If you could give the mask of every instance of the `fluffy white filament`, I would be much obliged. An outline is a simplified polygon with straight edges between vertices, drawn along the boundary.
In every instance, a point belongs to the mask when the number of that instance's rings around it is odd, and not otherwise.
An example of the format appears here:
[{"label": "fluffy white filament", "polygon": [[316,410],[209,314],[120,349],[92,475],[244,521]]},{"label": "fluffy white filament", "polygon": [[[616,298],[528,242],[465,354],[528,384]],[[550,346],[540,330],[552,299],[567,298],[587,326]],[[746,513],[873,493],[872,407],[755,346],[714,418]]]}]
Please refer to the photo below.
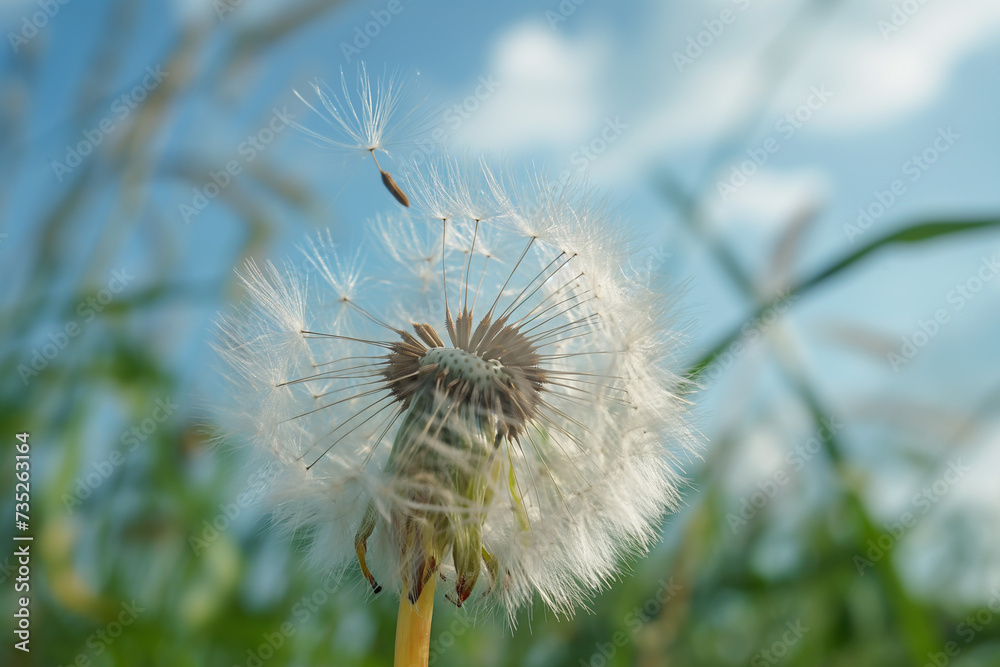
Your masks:
[{"label": "fluffy white filament", "polygon": [[[686,422],[686,402],[676,392],[680,379],[666,366],[679,339],[669,323],[670,297],[630,270],[630,251],[618,220],[584,192],[553,195],[543,185],[517,190],[510,179],[485,167],[445,160],[408,180],[419,214],[384,217],[370,225],[368,252],[342,254],[325,234],[306,242],[301,257],[282,266],[248,264],[241,275],[247,295],[241,307],[221,320],[221,352],[230,386],[224,426],[249,452],[253,478],[266,480],[266,496],[277,520],[287,529],[309,531],[314,561],[343,574],[359,561],[358,544],[364,544],[372,583],[404,590],[413,578],[414,539],[432,538],[444,544],[422,568],[457,585],[457,605],[465,601],[462,587],[471,569],[479,576],[471,600],[485,595],[510,615],[537,595],[557,614],[567,614],[614,578],[626,558],[645,551],[657,536],[660,520],[678,501],[677,456],[691,451],[694,439]],[[363,84],[361,113],[319,92],[324,105],[355,148],[378,148],[396,103],[391,91]],[[476,352],[473,331],[483,318],[509,326],[491,352]],[[414,410],[425,410],[431,420],[417,437],[399,431]],[[412,366],[391,363],[406,335],[416,342]],[[452,557],[452,543],[464,548],[461,566]],[[428,325],[432,333],[415,338],[414,324]],[[375,515],[374,530],[359,531],[360,526]],[[468,315],[463,343],[461,315]],[[483,487],[469,492],[469,478]]]}]

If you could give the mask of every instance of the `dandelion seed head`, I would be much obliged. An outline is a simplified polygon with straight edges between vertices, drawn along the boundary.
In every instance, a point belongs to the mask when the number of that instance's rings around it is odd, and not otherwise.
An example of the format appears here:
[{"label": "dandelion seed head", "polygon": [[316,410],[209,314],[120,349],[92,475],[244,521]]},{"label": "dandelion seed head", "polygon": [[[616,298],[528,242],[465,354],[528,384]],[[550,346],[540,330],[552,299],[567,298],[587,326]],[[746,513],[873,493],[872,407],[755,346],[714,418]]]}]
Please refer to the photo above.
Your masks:
[{"label": "dandelion seed head", "polygon": [[244,271],[245,305],[222,320],[221,349],[235,401],[227,422],[248,446],[255,471],[266,476],[276,519],[289,530],[308,530],[314,560],[343,574],[357,565],[375,592],[387,586],[415,600],[432,576],[448,579],[452,603],[484,598],[510,616],[537,596],[558,614],[569,614],[615,578],[625,560],[645,551],[656,537],[662,516],[679,503],[680,463],[695,442],[686,420],[686,403],[668,363],[681,338],[671,328],[671,298],[661,290],[652,290],[628,270],[632,249],[615,216],[600,199],[574,187],[553,190],[540,181],[519,190],[511,174],[446,158],[424,176],[408,179],[418,213],[379,218],[370,226],[365,270],[358,254],[340,252],[327,233],[304,243],[302,261],[282,267],[248,265]]}]

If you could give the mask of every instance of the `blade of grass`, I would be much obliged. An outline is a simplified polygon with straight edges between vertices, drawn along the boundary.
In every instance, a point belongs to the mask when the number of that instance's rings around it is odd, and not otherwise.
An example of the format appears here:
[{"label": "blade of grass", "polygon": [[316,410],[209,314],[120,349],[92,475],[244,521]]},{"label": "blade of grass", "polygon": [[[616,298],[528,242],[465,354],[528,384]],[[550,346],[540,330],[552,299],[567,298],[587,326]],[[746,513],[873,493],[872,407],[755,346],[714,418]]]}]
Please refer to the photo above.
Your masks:
[{"label": "blade of grass", "polygon": [[[942,221],[934,221],[915,224],[879,238],[834,262],[812,276],[793,286],[788,293],[777,296],[759,305],[748,321],[761,316],[766,311],[776,305],[778,301],[796,295],[800,296],[823,284],[828,280],[855,265],[868,256],[886,247],[901,244],[915,244],[942,237],[991,229],[1000,228],[1000,218],[981,219],[950,222]],[[724,351],[741,336],[742,323],[731,331],[697,361],[691,367],[687,374],[688,380],[694,380]]]}]

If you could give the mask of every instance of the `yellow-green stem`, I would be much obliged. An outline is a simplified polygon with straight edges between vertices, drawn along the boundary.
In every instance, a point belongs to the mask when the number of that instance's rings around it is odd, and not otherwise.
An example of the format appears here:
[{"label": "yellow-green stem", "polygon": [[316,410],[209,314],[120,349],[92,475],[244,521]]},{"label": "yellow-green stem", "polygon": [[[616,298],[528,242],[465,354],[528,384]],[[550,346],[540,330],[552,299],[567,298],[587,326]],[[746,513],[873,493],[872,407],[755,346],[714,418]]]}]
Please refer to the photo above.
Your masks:
[{"label": "yellow-green stem", "polygon": [[394,667],[427,667],[429,655],[430,633],[432,618],[436,577],[431,577],[424,587],[415,605],[411,604],[406,591],[402,591],[397,623],[396,634]]}]

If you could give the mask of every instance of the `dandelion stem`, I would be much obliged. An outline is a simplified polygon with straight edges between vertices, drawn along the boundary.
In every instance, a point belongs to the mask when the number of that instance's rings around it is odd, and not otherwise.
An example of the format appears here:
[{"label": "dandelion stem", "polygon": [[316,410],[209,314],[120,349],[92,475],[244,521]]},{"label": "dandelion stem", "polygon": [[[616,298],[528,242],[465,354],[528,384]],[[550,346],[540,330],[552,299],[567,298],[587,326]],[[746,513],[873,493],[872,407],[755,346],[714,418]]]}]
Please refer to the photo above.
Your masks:
[{"label": "dandelion stem", "polygon": [[431,577],[425,585],[415,605],[411,603],[405,590],[401,595],[396,632],[394,667],[427,667],[429,656],[430,632],[435,590],[435,577]]}]

